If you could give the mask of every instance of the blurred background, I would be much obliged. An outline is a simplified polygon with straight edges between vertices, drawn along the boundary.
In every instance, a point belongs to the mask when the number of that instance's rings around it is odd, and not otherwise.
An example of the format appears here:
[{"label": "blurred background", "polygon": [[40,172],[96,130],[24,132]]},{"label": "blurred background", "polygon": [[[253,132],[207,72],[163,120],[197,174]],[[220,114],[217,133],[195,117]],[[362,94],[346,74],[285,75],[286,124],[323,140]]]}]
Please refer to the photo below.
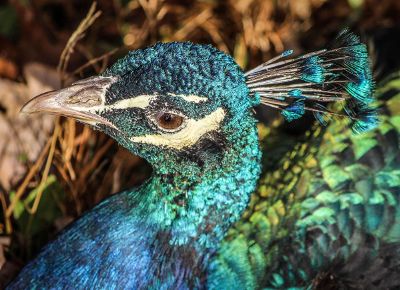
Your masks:
[{"label": "blurred background", "polygon": [[[188,41],[211,44],[232,55],[243,69],[249,69],[290,48],[298,54],[319,49],[329,44],[341,29],[348,27],[359,35],[369,45],[376,79],[380,79],[400,67],[400,0],[197,0],[98,0],[96,5],[92,1],[72,0],[0,0],[0,200],[1,204],[0,227],[0,288],[59,231],[84,212],[110,194],[141,183],[151,172],[151,168],[139,158],[131,155],[106,136],[72,120],[41,115],[27,116],[19,114],[20,107],[33,96],[68,84],[77,79],[99,73],[129,50],[144,47],[159,41]],[[308,128],[310,121],[306,119],[278,127],[288,134],[298,134]],[[260,109],[257,114],[266,126],[282,122],[278,113]]]}]

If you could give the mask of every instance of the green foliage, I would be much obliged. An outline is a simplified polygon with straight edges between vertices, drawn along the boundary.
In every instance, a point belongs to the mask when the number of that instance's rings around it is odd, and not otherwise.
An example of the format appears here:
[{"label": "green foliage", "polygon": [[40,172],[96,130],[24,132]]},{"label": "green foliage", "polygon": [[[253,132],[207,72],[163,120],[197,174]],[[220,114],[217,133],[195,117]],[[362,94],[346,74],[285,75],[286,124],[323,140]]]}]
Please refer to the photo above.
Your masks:
[{"label": "green foliage", "polygon": [[0,35],[9,38],[15,38],[18,34],[18,17],[16,12],[14,8],[10,5],[2,5],[4,6],[0,6]]},{"label": "green foliage", "polygon": [[[22,235],[24,242],[32,246],[32,249],[38,249],[47,241],[49,230],[54,227],[54,221],[58,218],[63,217],[62,212],[59,206],[60,202],[64,197],[64,193],[59,183],[54,175],[50,175],[44,185],[44,189],[40,201],[37,211],[35,213],[31,214],[29,210],[32,206],[39,191],[38,187],[31,191],[28,195],[26,199],[18,201],[14,209],[13,216],[15,223],[19,230],[18,230]],[[15,196],[15,192],[11,192],[10,197],[12,200]],[[31,252],[25,253],[26,258],[30,258]],[[31,249],[29,246],[27,249]]]}]

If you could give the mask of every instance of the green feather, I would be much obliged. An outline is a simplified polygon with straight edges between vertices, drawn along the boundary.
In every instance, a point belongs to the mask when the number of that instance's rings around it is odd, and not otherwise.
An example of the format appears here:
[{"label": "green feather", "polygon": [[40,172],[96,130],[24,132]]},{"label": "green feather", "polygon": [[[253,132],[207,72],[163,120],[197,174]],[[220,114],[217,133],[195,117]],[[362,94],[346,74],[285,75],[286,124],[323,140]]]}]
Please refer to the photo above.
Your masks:
[{"label": "green feather", "polygon": [[[380,101],[381,122],[376,129],[366,134],[355,135],[343,122],[333,121],[323,131],[318,127],[305,135],[301,141],[293,142],[289,136],[284,136],[277,130],[270,130],[264,144],[267,158],[264,158],[263,173],[259,183],[258,191],[253,194],[250,205],[243,217],[227,235],[215,261],[241,261],[247,257],[251,270],[234,277],[238,286],[243,281],[252,281],[268,289],[305,289],[317,281],[317,277],[337,261],[346,261],[350,264],[366,257],[371,257],[386,247],[388,243],[400,243],[400,166],[399,157],[400,119],[397,115],[400,109],[400,73],[379,86],[377,92],[378,99],[388,91],[398,91],[386,102]],[[232,243],[247,248],[257,246],[257,251],[243,256],[237,248],[229,250]],[[372,253],[366,256],[359,253],[360,249],[367,249]],[[373,263],[364,262],[357,267],[372,267]],[[234,272],[234,266],[230,265],[228,270]],[[255,260],[266,263],[250,263]],[[392,257],[398,257],[396,253],[392,252]],[[399,260],[392,262],[399,266]],[[391,283],[379,281],[375,283]]]}]

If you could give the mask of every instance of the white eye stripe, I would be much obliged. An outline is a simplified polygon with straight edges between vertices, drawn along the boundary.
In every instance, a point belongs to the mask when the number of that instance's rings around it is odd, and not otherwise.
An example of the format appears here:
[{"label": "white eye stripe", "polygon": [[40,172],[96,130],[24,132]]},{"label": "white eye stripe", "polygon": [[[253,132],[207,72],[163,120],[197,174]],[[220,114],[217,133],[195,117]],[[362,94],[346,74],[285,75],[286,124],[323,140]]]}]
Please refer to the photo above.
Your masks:
[{"label": "white eye stripe", "polygon": [[222,108],[218,108],[213,112],[201,119],[197,120],[192,119],[188,119],[184,128],[174,133],[165,133],[131,137],[130,140],[134,142],[150,144],[158,146],[165,146],[171,148],[178,149],[178,150],[189,147],[195,144],[203,135],[207,133],[218,129],[225,116],[225,112]]},{"label": "white eye stripe", "polygon": [[140,95],[135,97],[121,100],[109,105],[105,105],[93,106],[87,110],[93,112],[97,113],[101,113],[108,110],[124,109],[135,108],[139,108],[144,109],[148,107],[149,106],[151,101],[155,99],[158,96],[154,95]]},{"label": "white eye stripe", "polygon": [[168,93],[168,95],[176,97],[179,97],[183,99],[187,102],[194,103],[198,103],[205,102],[209,99],[208,98],[195,95],[188,95],[178,94]]},{"label": "white eye stripe", "polygon": [[[101,112],[105,110],[122,109],[137,108],[146,109],[150,104],[150,102],[158,98],[160,95],[155,94],[153,95],[141,95],[137,96],[127,99],[120,100],[112,104],[108,105],[103,105],[91,107],[90,110],[93,111]],[[187,95],[168,93],[169,96],[179,97],[187,102],[192,103],[197,103],[206,102],[209,98],[192,95]]]},{"label": "white eye stripe", "polygon": [[140,95],[135,97],[118,101],[117,102],[107,106],[106,107],[110,109],[122,109],[135,108],[139,108],[144,109],[149,106],[151,101],[157,98],[157,95]]}]

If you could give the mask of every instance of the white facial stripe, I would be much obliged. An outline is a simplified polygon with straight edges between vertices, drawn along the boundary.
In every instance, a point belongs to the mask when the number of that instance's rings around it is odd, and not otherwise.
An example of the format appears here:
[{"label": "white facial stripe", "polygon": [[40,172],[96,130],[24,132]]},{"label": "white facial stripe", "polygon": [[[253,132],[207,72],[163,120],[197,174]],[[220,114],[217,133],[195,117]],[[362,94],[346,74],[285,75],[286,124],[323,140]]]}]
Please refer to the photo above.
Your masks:
[{"label": "white facial stripe", "polygon": [[205,97],[203,97],[195,95],[188,95],[178,94],[168,93],[168,95],[182,98],[183,99],[187,102],[197,103],[206,102],[208,99]]},{"label": "white facial stripe", "polygon": [[[102,112],[106,110],[120,109],[139,108],[144,109],[150,105],[150,102],[159,96],[155,94],[153,95],[141,95],[126,99],[121,100],[109,105],[100,105],[91,107],[86,110],[96,112]],[[181,98],[188,102],[197,103],[204,102],[208,100],[206,97],[202,97],[194,95],[180,95],[169,93],[167,94],[171,96],[176,96]],[[80,109],[85,111],[85,108]]]},{"label": "white facial stripe", "polygon": [[115,103],[108,106],[106,106],[106,108],[113,109],[122,109],[135,108],[139,108],[144,109],[149,106],[150,102],[156,98],[158,96],[154,95],[140,95],[129,99],[125,99],[118,101]]},{"label": "white facial stripe", "polygon": [[158,96],[154,95],[140,95],[135,97],[118,101],[115,103],[108,105],[103,105],[93,106],[89,108],[77,108],[82,111],[87,111],[96,113],[100,113],[106,110],[120,109],[139,108],[144,109],[149,106],[150,102],[156,98]]},{"label": "white facial stripe", "polygon": [[218,109],[201,119],[197,120],[192,119],[188,119],[185,127],[179,131],[175,133],[165,133],[132,137],[130,140],[134,142],[151,144],[158,146],[164,146],[180,150],[181,149],[192,146],[205,134],[211,131],[218,129],[221,123],[225,116],[225,112],[222,108],[218,108]]}]

